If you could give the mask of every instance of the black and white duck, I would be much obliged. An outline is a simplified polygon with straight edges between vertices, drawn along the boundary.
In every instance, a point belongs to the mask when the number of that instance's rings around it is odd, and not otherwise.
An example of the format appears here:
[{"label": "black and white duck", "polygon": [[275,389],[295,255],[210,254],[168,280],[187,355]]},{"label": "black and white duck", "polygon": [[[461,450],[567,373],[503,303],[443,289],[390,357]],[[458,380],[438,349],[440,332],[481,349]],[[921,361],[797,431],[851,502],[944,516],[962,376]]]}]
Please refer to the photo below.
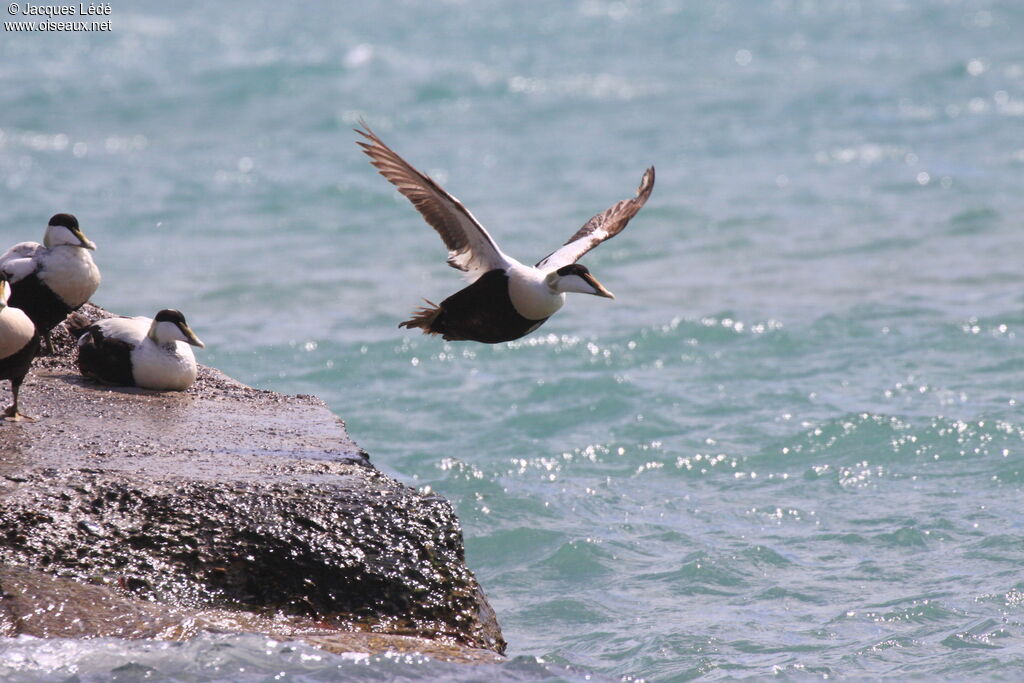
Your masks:
[{"label": "black and white duck", "polygon": [[587,221],[566,243],[533,266],[528,266],[503,252],[484,228],[464,206],[431,178],[417,170],[386,145],[363,123],[363,130],[356,129],[367,141],[357,141],[380,173],[410,200],[426,221],[438,232],[448,249],[448,264],[464,272],[471,284],[435,305],[429,301],[399,327],[420,328],[424,333],[441,335],[445,340],[466,340],[495,343],[517,339],[537,329],[564,304],[565,293],[580,293],[615,298],[578,260],[597,245],[621,232],[646,202],[654,186],[655,172],[653,167],[646,169],[635,197],[620,201]]},{"label": "black and white duck", "polygon": [[6,408],[2,414],[4,419],[12,421],[33,419],[19,413],[19,390],[39,349],[39,336],[32,321],[23,311],[8,304],[10,297],[10,286],[5,276],[0,272],[0,380],[6,379],[10,381],[13,400],[12,405]]},{"label": "black and white duck", "polygon": [[50,219],[44,234],[43,244],[32,242],[18,243],[0,257],[0,272],[6,276],[12,287],[10,305],[24,311],[33,322],[38,333],[43,338],[44,346],[49,347],[49,331],[82,305],[96,292],[101,280],[100,272],[89,253],[97,246],[84,235],[75,216],[63,213],[55,215]]},{"label": "black and white duck", "polygon": [[72,334],[78,337],[78,352],[77,363],[82,374],[108,384],[123,386],[135,386],[147,389],[181,391],[192,385],[197,375],[197,365],[190,345],[203,348],[204,344],[193,332],[180,312],[172,309],[165,309],[158,312],[155,317],[108,318],[92,323],[78,313],[68,323]]}]

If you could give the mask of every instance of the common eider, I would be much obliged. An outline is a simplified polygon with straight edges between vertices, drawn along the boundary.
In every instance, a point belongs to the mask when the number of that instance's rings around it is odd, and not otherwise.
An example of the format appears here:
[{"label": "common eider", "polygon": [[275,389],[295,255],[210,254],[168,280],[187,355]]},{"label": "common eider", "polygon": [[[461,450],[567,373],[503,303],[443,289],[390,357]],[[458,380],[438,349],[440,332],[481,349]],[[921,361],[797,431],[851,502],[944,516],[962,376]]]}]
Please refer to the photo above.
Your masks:
[{"label": "common eider", "polygon": [[428,301],[399,327],[420,328],[426,334],[439,334],[446,340],[465,340],[492,343],[514,340],[534,331],[562,306],[567,292],[583,293],[610,298],[615,297],[577,260],[600,243],[617,235],[644,205],[653,189],[655,174],[654,166],[646,169],[635,197],[621,201],[590,219],[561,247],[531,267],[503,253],[485,229],[462,204],[433,180],[413,167],[381,141],[363,122],[363,130],[355,130],[369,142],[356,141],[371,160],[371,164],[409,200],[441,237],[449,251],[447,264],[464,272],[471,284],[437,304]]},{"label": "common eider", "polygon": [[10,305],[24,311],[32,320],[48,351],[50,330],[65,319],[68,314],[82,306],[97,290],[102,277],[89,252],[97,246],[84,235],[75,216],[61,213],[51,217],[45,232],[43,244],[24,242],[11,247],[0,259],[0,271],[6,275],[12,286]]},{"label": "common eider", "polygon": [[78,313],[68,322],[71,333],[78,337],[78,366],[82,374],[108,384],[123,386],[134,386],[156,390],[183,390],[191,386],[197,375],[197,366],[190,344],[201,348],[205,345],[193,332],[180,312],[172,309],[165,309],[158,312],[155,317],[111,318],[91,323]]},{"label": "common eider", "polygon": [[10,286],[3,274],[0,274],[0,380],[9,380],[13,399],[12,405],[5,409],[2,415],[6,420],[13,421],[34,419],[20,414],[18,406],[19,392],[22,383],[38,350],[39,344],[39,336],[31,319],[22,311],[8,304],[10,296]]}]

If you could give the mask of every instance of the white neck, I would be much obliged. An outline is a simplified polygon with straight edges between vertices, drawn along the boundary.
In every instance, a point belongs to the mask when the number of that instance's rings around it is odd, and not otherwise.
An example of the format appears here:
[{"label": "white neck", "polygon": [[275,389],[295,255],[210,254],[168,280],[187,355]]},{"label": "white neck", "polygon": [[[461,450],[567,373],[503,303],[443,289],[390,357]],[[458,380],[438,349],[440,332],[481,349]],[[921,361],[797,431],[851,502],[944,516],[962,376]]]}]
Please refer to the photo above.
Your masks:
[{"label": "white neck", "polygon": [[516,263],[506,271],[509,276],[509,292],[512,303],[518,313],[527,319],[538,320],[547,318],[561,308],[564,303],[564,294],[553,290],[549,284],[543,272],[535,268]]},{"label": "white neck", "polygon": [[159,345],[173,345],[177,341],[187,341],[185,337],[177,325],[173,323],[164,321],[160,322],[154,320],[150,326],[147,336],[150,340]]}]

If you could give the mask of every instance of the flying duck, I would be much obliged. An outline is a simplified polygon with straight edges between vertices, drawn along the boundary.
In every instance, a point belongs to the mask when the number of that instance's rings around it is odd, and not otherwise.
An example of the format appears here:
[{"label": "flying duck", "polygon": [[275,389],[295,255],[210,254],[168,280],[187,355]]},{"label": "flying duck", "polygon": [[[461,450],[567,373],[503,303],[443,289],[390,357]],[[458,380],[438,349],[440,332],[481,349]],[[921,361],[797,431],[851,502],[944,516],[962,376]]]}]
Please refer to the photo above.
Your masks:
[{"label": "flying duck", "polygon": [[12,405],[5,409],[2,415],[7,420],[12,421],[33,419],[20,414],[18,408],[19,389],[38,350],[39,344],[39,336],[31,319],[21,310],[8,305],[10,294],[10,287],[6,278],[0,272],[0,380],[6,379],[10,381],[13,400]]},{"label": "flying duck", "polygon": [[183,390],[191,386],[197,375],[197,365],[190,345],[203,348],[204,344],[193,332],[180,312],[172,309],[165,309],[158,312],[155,317],[110,318],[91,323],[81,314],[74,314],[68,324],[72,334],[78,337],[78,365],[82,374],[108,384],[123,386],[134,386],[156,390]]},{"label": "flying duck", "polygon": [[30,317],[48,350],[50,330],[65,319],[69,313],[79,308],[93,295],[100,283],[100,273],[89,252],[97,246],[83,234],[74,215],[60,213],[50,219],[44,235],[44,243],[25,242],[15,245],[0,257],[0,271],[6,275],[12,286],[10,305],[21,309]]},{"label": "flying duck", "polygon": [[652,166],[645,171],[635,197],[621,201],[590,219],[561,247],[530,267],[503,253],[485,229],[462,204],[433,180],[417,170],[386,145],[362,122],[363,130],[355,130],[368,141],[357,141],[373,166],[407,198],[438,233],[449,250],[447,264],[464,272],[471,284],[445,299],[438,305],[429,301],[399,327],[422,329],[424,333],[441,335],[445,340],[466,340],[495,343],[517,339],[535,330],[562,307],[567,291],[611,298],[615,297],[577,260],[600,243],[617,235],[644,205],[653,189],[656,172]]}]

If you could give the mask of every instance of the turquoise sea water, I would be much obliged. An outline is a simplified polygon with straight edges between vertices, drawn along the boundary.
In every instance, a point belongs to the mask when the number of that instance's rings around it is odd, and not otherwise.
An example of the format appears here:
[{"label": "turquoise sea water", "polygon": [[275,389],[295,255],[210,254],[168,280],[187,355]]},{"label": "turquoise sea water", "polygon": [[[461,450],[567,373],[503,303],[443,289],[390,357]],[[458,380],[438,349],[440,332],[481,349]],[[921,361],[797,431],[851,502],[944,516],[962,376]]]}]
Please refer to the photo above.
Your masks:
[{"label": "turquoise sea water", "polygon": [[[207,3],[112,2],[110,33],[43,34],[5,31],[0,39],[0,243],[38,238],[49,214],[71,210],[94,241],[105,281],[94,300],[125,315],[178,306],[208,346],[199,359],[257,387],[323,396],[380,469],[451,499],[463,523],[469,560],[497,612],[509,644],[509,664],[474,668],[417,660],[342,658],[253,636],[199,638],[186,644],[20,640],[0,642],[0,673],[13,680],[173,679],[182,680],[483,679],[945,678],[1024,678],[1024,359],[1024,192],[1024,5],[1010,1],[583,2]],[[653,198],[625,232],[583,260],[618,299],[575,296],[537,334],[503,346],[449,344],[395,327],[424,297],[437,301],[462,286],[436,235],[357,152],[351,127],[362,115],[391,146],[462,199],[507,251],[528,263],[540,258],[598,211],[633,192],[647,164],[659,169]]]}]

